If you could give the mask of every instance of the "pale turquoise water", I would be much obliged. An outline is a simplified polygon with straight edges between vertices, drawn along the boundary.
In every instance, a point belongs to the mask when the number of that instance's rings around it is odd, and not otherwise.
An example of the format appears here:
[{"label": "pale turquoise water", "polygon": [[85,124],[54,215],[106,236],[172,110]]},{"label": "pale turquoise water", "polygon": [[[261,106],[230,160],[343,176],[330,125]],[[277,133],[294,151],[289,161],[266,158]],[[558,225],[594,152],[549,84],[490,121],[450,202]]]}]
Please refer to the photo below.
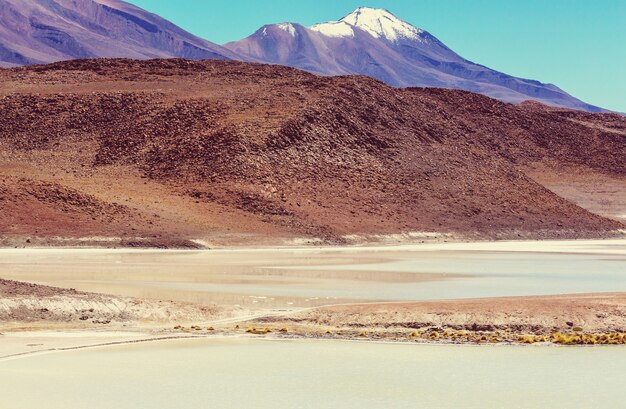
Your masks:
[{"label": "pale turquoise water", "polygon": [[260,408],[284,409],[300,408],[383,409],[387,408],[468,409],[623,408],[626,401],[626,349],[618,347],[595,348],[431,346],[321,341],[203,340],[129,346],[59,353],[0,362],[0,407],[15,409],[43,408],[48,409],[133,409]]},{"label": "pale turquoise water", "polygon": [[0,250],[0,277],[91,291],[138,297],[214,303],[279,308],[365,301],[417,301],[421,300],[611,292],[626,292],[626,240],[609,241],[568,242],[567,246],[550,242],[447,244],[409,248],[284,249],[280,250],[175,252],[164,251],[91,250]]},{"label": "pale turquoise water", "polygon": [[[410,283],[386,284],[377,287],[375,298],[393,300],[425,300],[544,295],[613,292],[626,292],[626,256],[613,254],[584,254],[562,253],[466,251],[456,252],[435,251],[431,252],[416,252],[410,257],[384,263],[343,266],[326,266],[313,268],[361,271],[428,273],[456,275],[460,274],[466,277],[421,283]],[[353,296],[367,296],[366,292],[356,287]]]}]

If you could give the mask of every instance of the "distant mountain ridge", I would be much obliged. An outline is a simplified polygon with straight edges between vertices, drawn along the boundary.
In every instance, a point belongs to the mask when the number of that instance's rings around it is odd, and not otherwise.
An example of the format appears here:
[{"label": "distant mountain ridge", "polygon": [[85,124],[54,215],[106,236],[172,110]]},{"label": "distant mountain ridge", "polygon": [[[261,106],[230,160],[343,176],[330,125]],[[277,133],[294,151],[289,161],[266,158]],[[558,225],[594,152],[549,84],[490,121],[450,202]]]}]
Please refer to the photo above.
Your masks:
[{"label": "distant mountain ridge", "polygon": [[122,57],[137,59],[163,58],[214,59],[236,60],[285,65],[323,75],[368,75],[395,87],[435,87],[467,90],[512,103],[533,100],[549,105],[597,112],[603,109],[582,102],[553,85],[510,76],[464,59],[428,32],[399,19],[387,10],[361,7],[339,20],[307,27],[294,23],[273,24],[264,26],[248,38],[221,46],[193,35],[162,18],[121,0],[0,0],[0,68],[85,58]]},{"label": "distant mountain ridge", "polygon": [[180,57],[194,59],[216,58],[221,59],[236,59],[241,58],[227,49],[195,36],[181,29],[163,18],[120,0],[0,0],[0,62],[5,66],[25,65],[81,58],[112,57],[123,57],[139,59]]},{"label": "distant mountain ridge", "polygon": [[397,87],[435,87],[468,90],[508,102],[517,103],[527,100],[534,100],[550,105],[592,111],[602,111],[602,109],[585,103],[573,97],[554,85],[513,77],[467,60],[457,54],[431,34],[399,19],[387,10],[361,7],[339,20],[307,27],[294,23],[283,23],[264,26],[246,39],[226,44],[227,48],[241,55],[271,63],[291,66],[324,75],[362,74],[371,76]]}]

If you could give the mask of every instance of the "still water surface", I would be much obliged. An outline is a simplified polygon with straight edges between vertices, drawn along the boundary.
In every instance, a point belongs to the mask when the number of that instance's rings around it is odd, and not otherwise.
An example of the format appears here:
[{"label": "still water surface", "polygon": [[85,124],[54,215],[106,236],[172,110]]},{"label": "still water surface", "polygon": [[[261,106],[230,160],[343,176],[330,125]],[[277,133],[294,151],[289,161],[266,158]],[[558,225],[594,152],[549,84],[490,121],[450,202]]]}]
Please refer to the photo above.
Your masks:
[{"label": "still water surface", "polygon": [[60,409],[213,408],[342,408],[377,409],[384,408],[469,409],[622,408],[626,398],[625,380],[626,351],[619,347],[586,348],[540,347],[493,347],[406,345],[327,341],[230,340],[179,341],[57,353],[0,362],[0,384],[2,388],[2,407]]},{"label": "still water surface", "polygon": [[368,301],[399,301],[608,292],[626,292],[626,240],[611,241],[450,244],[427,245],[408,248],[282,249],[227,251],[140,251],[118,250],[0,250],[0,277],[82,290],[148,298],[279,308]]}]

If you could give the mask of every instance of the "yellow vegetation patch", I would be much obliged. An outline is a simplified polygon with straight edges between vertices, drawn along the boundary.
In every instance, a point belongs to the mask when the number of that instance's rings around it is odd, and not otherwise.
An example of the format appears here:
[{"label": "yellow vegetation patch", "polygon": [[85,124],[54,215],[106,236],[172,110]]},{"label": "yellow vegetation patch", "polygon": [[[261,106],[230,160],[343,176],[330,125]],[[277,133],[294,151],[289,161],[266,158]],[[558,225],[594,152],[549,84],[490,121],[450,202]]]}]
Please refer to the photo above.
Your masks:
[{"label": "yellow vegetation patch", "polygon": [[267,328],[261,329],[257,329],[253,327],[251,327],[246,330],[247,333],[258,335],[263,335],[267,334],[271,332],[271,329]]}]

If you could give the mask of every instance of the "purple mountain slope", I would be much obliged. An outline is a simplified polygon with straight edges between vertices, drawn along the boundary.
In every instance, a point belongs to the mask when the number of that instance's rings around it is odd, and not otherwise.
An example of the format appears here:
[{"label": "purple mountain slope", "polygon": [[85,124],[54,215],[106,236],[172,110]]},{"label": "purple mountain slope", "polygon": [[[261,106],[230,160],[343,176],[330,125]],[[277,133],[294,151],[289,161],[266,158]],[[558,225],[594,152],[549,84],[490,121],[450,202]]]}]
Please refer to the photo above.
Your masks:
[{"label": "purple mountain slope", "polygon": [[120,0],[0,0],[0,66],[9,66],[42,63],[79,58],[102,57],[124,57],[141,59],[150,58],[179,57],[195,59],[215,58],[226,59],[242,59],[228,49],[192,35],[160,17]]},{"label": "purple mountain slope", "polygon": [[285,23],[264,26],[248,38],[224,45],[234,52],[252,59],[290,66],[325,75],[362,74],[374,77],[391,85],[401,87],[438,87],[460,89],[479,93],[508,102],[517,103],[527,100],[534,100],[550,105],[592,111],[602,111],[602,109],[582,102],[553,85],[514,77],[474,63],[463,58],[450,49],[432,35],[401,20],[385,10],[362,7],[338,21],[320,24],[308,27],[292,23]]}]

